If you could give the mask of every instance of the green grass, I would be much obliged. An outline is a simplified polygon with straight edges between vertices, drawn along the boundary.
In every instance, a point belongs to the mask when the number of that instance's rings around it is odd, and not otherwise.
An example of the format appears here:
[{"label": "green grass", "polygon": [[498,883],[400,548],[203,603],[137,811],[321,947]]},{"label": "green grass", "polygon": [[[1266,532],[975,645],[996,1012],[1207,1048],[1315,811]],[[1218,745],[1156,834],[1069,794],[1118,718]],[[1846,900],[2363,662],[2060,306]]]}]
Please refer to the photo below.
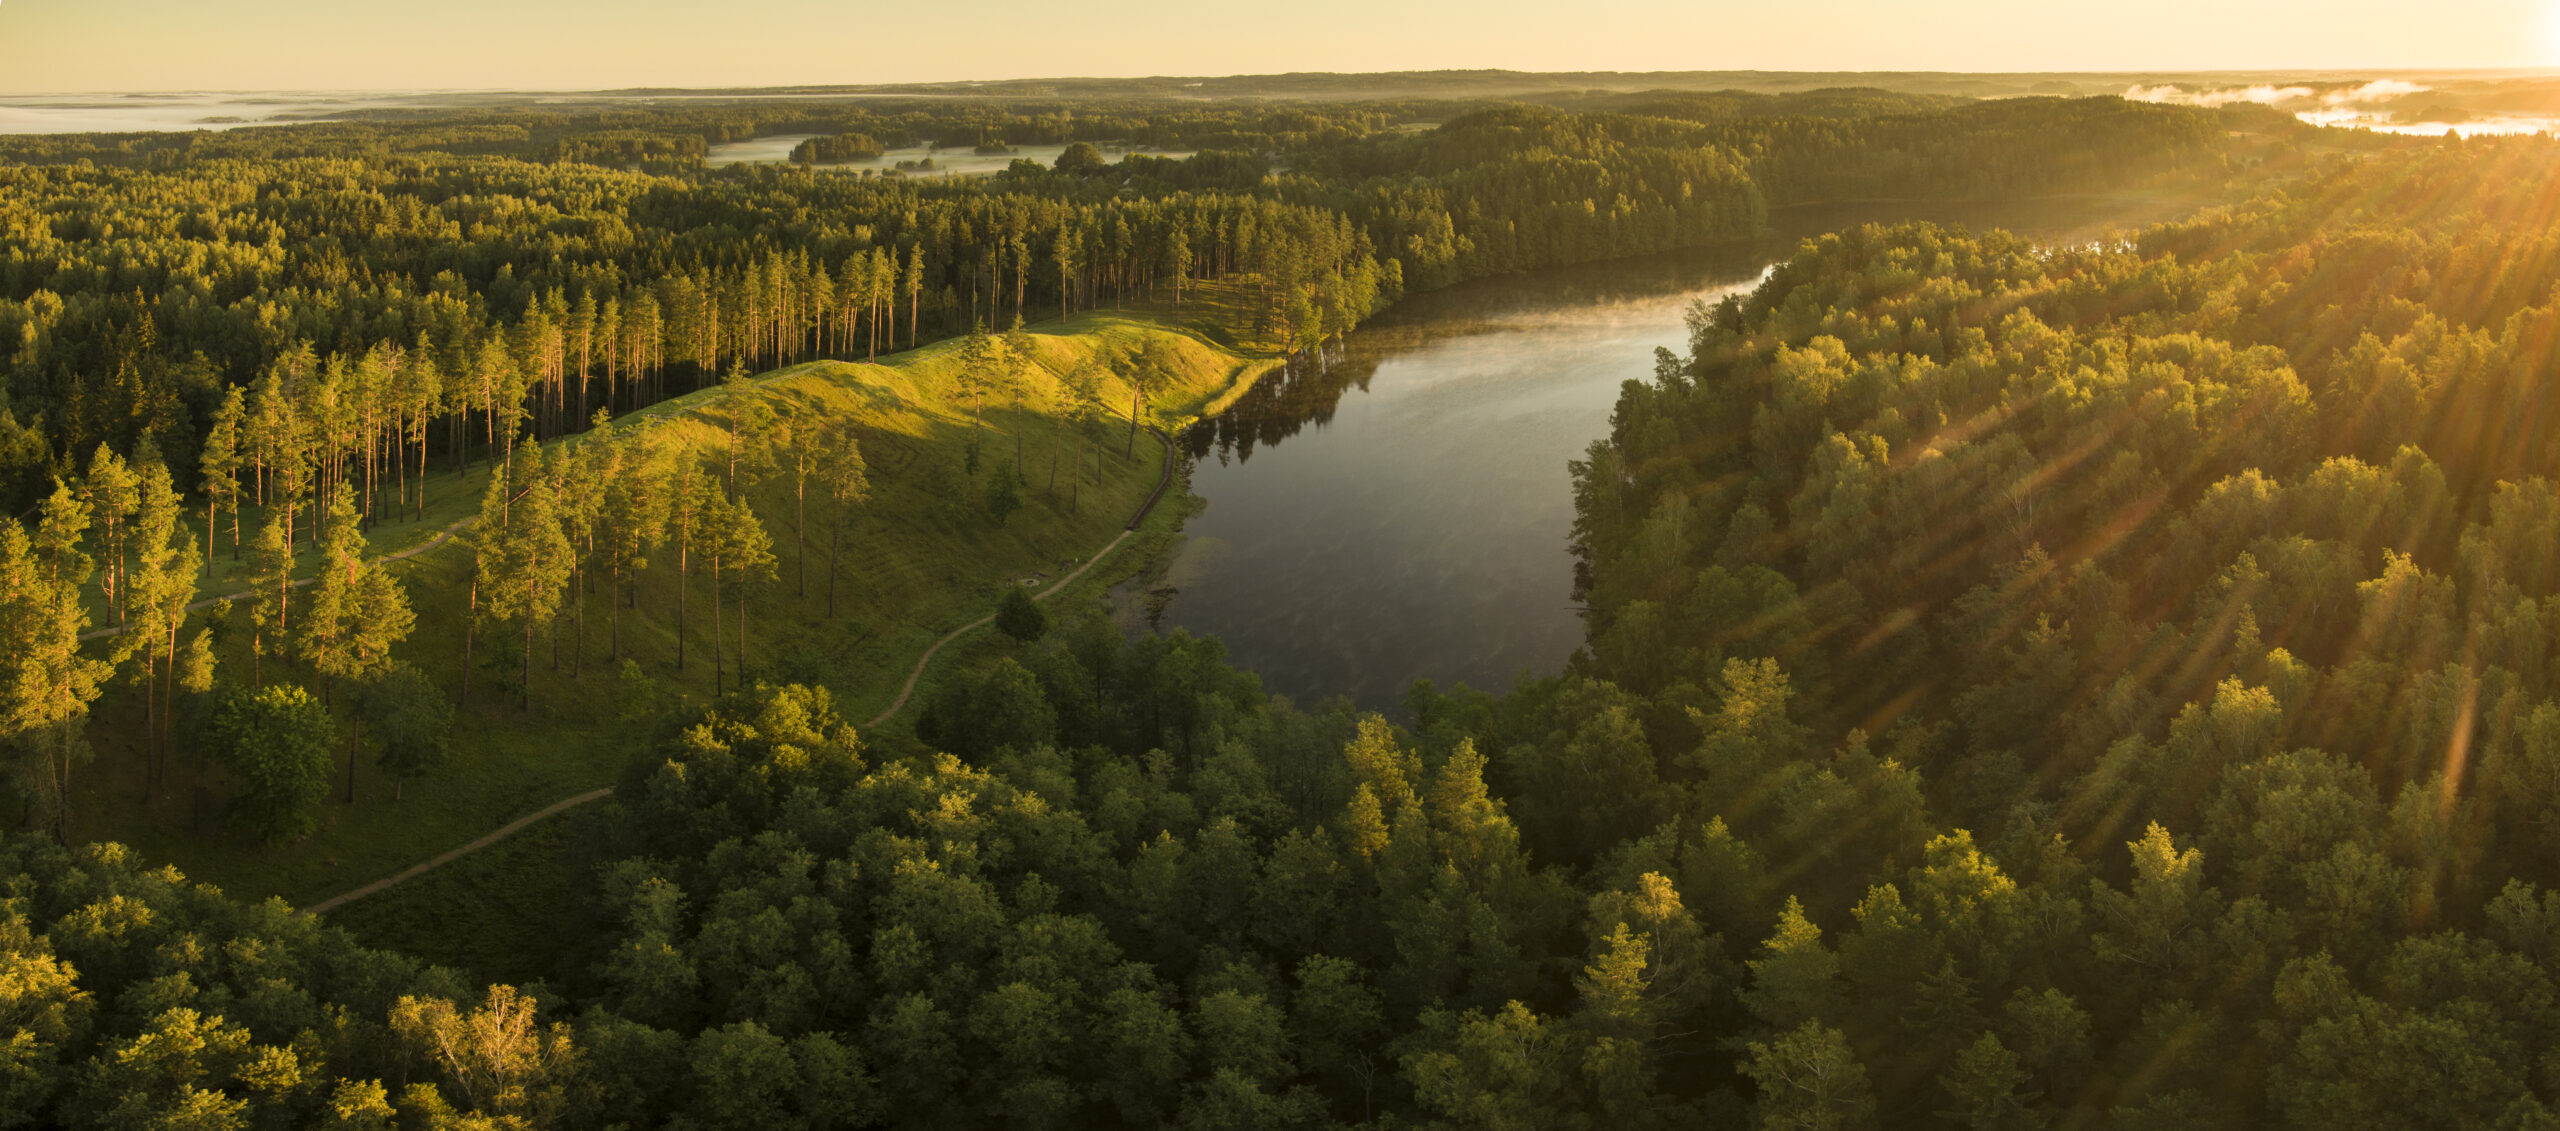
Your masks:
[{"label": "green grass", "polygon": [[[372,946],[398,950],[430,963],[451,966],[481,980],[515,983],[560,977],[562,959],[573,952],[572,910],[583,879],[576,847],[579,822],[605,819],[609,799],[537,825],[502,843],[392,888],[330,911],[327,918]],[[874,761],[922,752],[911,731],[915,709],[939,679],[1025,648],[988,627],[965,636],[940,652],[925,672],[907,709],[864,737]],[[1180,536],[1179,477],[1166,498],[1113,557],[1049,599],[1052,612],[1102,599],[1106,590],[1145,569],[1151,557]]]},{"label": "green grass", "polygon": [[399,950],[427,963],[452,967],[479,981],[519,984],[553,978],[576,943],[572,916],[580,893],[573,857],[579,823],[594,819],[597,811],[587,808],[544,821],[508,839],[401,886],[330,911],[328,919],[369,946]]},{"label": "green grass", "polygon": [[[967,406],[951,397],[957,343],[942,342],[870,363],[813,362],[759,377],[761,393],[785,413],[846,414],[863,424],[874,495],[845,533],[837,617],[825,618],[824,517],[812,500],[808,594],[797,594],[791,483],[786,471],[767,476],[752,493],[775,539],[780,576],[750,601],[749,679],[825,683],[857,724],[885,708],[921,652],[943,633],[990,610],[1006,586],[1032,574],[1059,576],[1112,539],[1159,479],[1163,448],[1144,435],[1126,455],[1127,423],[1087,425],[1092,470],[1074,507],[1063,464],[1056,492],[1045,491],[1052,444],[1072,445],[1075,433],[1037,411],[988,404],[979,483],[1012,461],[1018,432],[1029,477],[1023,508],[999,528],[972,499],[956,503],[937,491],[973,435]],[[240,896],[305,904],[397,871],[560,798],[614,780],[631,754],[639,728],[631,711],[687,710],[711,697],[709,586],[697,569],[688,603],[686,667],[677,671],[673,558],[664,554],[638,582],[638,608],[622,612],[621,648],[644,678],[628,686],[607,658],[608,608],[600,576],[585,604],[585,662],[577,663],[575,620],[563,616],[557,671],[548,636],[538,637],[529,711],[512,694],[524,640],[518,629],[486,628],[475,641],[469,703],[458,715],[454,758],[392,799],[393,781],[366,760],[359,764],[356,802],[343,802],[344,766],[315,836],[293,845],[260,845],[221,828],[222,775],[181,744],[158,796],[144,798],[137,695],[123,677],[92,711],[93,758],[74,776],[74,839],[119,841]],[[1087,351],[1119,351],[1156,336],[1172,345],[1179,373],[1149,397],[1150,418],[1174,424],[1221,400],[1277,363],[1218,346],[1191,324],[1227,316],[1215,302],[1191,302],[1179,324],[1157,312],[1092,312],[1031,327],[1046,374],[1062,373]],[[398,652],[449,689],[459,689],[474,539],[467,529],[447,544],[393,565],[419,615],[417,630]],[[475,510],[486,468],[431,478],[427,519],[382,525],[371,537],[375,553],[414,545]],[[667,444],[707,452],[721,437],[716,391],[703,391],[633,414]],[[244,684],[250,671],[243,614],[223,649],[224,679]],[[1093,591],[1139,564],[1134,556],[1090,573],[1076,588]],[[308,671],[268,659],[266,679],[309,682]],[[736,648],[733,596],[720,616],[726,648]],[[976,641],[948,650],[936,670],[971,653]],[[205,594],[229,592],[224,562]],[[459,863],[415,883],[460,883],[439,879]],[[1128,404],[1123,386],[1106,403]]]}]

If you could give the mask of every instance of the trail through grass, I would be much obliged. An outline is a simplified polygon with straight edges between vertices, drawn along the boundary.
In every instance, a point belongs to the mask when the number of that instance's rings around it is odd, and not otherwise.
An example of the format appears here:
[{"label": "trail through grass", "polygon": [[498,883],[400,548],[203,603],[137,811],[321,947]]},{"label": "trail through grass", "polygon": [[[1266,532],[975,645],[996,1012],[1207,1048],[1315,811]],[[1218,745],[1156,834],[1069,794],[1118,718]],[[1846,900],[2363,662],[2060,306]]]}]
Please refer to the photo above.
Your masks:
[{"label": "trail through grass", "polygon": [[[759,376],[757,393],[781,415],[844,414],[861,424],[874,495],[845,531],[836,617],[826,617],[824,505],[811,499],[805,549],[794,549],[794,487],[786,470],[763,475],[749,491],[775,540],[779,578],[750,597],[746,679],[828,685],[849,718],[872,718],[893,702],[921,653],[948,632],[990,610],[1005,587],[1030,577],[1050,586],[1115,537],[1160,478],[1165,447],[1144,437],[1130,446],[1125,416],[1073,425],[1040,398],[985,403],[981,422],[957,396],[957,342],[942,342],[870,363],[820,361]],[[316,835],[296,845],[259,845],[222,827],[223,774],[185,746],[170,753],[164,786],[144,797],[137,690],[122,678],[94,710],[93,757],[74,778],[74,839],[119,841],[236,895],[313,902],[430,859],[556,801],[612,783],[655,716],[695,708],[712,696],[710,589],[697,564],[687,601],[685,665],[678,669],[673,556],[660,554],[641,575],[615,634],[603,576],[590,577],[582,627],[569,613],[537,637],[530,710],[516,705],[522,637],[502,625],[481,628],[452,759],[393,798],[393,779],[360,755],[354,804],[344,803],[345,750]],[[1195,302],[1188,324],[1151,312],[1091,312],[1033,327],[1035,392],[1056,394],[1060,375],[1089,355],[1114,363],[1102,402],[1127,412],[1117,361],[1152,338],[1165,344],[1173,369],[1147,393],[1146,420],[1172,423],[1188,418],[1279,363],[1215,329],[1217,308]],[[418,629],[397,653],[458,693],[476,539],[468,524],[490,471],[486,464],[429,477],[425,517],[382,522],[369,535],[374,554],[418,550],[391,566],[417,609]],[[662,441],[708,455],[724,441],[718,390],[690,394],[631,415]],[[225,681],[245,685],[252,669],[243,609],[217,621]],[[982,505],[992,475],[1010,472],[1024,477],[1021,509],[999,526]],[[206,595],[245,589],[246,564],[230,562],[226,515]],[[269,656],[261,667],[267,681],[312,682],[309,671]],[[737,649],[734,592],[725,592],[721,646]],[[981,456],[974,474],[964,466],[973,439]],[[798,587],[802,553],[809,557],[806,593]]]}]

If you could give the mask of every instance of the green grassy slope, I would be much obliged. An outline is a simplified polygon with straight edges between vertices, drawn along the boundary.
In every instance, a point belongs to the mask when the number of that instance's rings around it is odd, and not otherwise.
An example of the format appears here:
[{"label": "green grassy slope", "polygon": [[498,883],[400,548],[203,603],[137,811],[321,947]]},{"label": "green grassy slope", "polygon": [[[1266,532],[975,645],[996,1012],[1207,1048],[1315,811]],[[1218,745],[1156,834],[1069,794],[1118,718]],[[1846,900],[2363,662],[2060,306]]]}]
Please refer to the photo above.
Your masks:
[{"label": "green grassy slope", "polygon": [[[1088,472],[1078,501],[1071,488],[1078,432],[1035,404],[987,404],[980,471],[954,492],[972,425],[967,405],[955,397],[958,342],[942,342],[870,363],[812,362],[758,377],[759,392],[780,415],[845,415],[861,423],[874,496],[845,534],[836,618],[825,618],[825,523],[817,499],[809,507],[808,591],[799,594],[792,483],[786,469],[767,474],[751,492],[776,544],[779,578],[750,599],[748,678],[823,683],[836,691],[846,717],[866,721],[888,704],[918,656],[938,636],[992,608],[1004,586],[1032,576],[1060,577],[1112,539],[1159,480],[1164,451],[1143,433],[1129,446],[1126,418],[1084,425]],[[600,575],[586,598],[582,663],[575,618],[561,618],[556,669],[549,634],[537,639],[530,711],[518,708],[513,692],[523,638],[487,628],[476,642],[469,704],[458,716],[454,758],[393,800],[393,779],[361,757],[355,804],[344,804],[342,776],[311,839],[288,846],[263,846],[221,828],[222,775],[183,745],[171,756],[168,786],[144,799],[137,693],[123,681],[96,705],[90,736],[97,755],[74,779],[74,838],[119,841],[238,895],[307,903],[399,870],[559,798],[611,781],[625,763],[643,717],[707,699],[712,691],[710,586],[697,567],[689,600],[687,666],[678,672],[672,555],[641,575],[637,608],[623,610],[619,646],[642,678],[629,682],[608,659],[608,605]],[[1200,411],[1278,363],[1265,352],[1236,346],[1214,307],[1196,307],[1189,325],[1152,313],[1091,312],[1031,327],[1046,392],[1084,355],[1117,358],[1153,337],[1164,340],[1175,362],[1173,380],[1149,391],[1147,419],[1169,425]],[[446,543],[392,566],[417,608],[418,630],[398,652],[449,689],[459,689],[474,537],[467,528]],[[719,392],[706,389],[630,417],[657,443],[707,458],[722,439]],[[371,538],[376,553],[414,546],[475,509],[487,468],[430,477],[427,518],[384,525]],[[1027,478],[1023,507],[999,527],[977,501],[989,476],[1013,463],[1018,436]],[[245,613],[235,613],[221,653],[226,681],[250,676]],[[206,596],[242,587],[225,554]],[[268,659],[266,678],[309,682],[308,670]],[[1130,392],[1114,375],[1104,398],[1125,412]],[[885,725],[882,744],[895,749],[904,719]],[[734,598],[720,622],[735,649]],[[1079,591],[1106,583],[1107,568],[1079,581]]]}]

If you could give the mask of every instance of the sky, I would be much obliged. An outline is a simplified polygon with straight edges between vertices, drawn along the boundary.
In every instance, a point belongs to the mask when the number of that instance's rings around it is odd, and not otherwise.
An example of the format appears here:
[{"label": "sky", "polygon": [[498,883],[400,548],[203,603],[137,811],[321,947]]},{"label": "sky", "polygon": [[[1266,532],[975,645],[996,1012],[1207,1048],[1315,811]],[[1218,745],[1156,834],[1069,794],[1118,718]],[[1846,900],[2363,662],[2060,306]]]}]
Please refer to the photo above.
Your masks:
[{"label": "sky", "polygon": [[637,86],[749,86],[1081,76],[1203,75],[1440,69],[2093,71],[2539,67],[2560,64],[2559,0],[2059,0],[1073,0],[84,0],[0,0],[0,92],[427,89],[604,89]]}]

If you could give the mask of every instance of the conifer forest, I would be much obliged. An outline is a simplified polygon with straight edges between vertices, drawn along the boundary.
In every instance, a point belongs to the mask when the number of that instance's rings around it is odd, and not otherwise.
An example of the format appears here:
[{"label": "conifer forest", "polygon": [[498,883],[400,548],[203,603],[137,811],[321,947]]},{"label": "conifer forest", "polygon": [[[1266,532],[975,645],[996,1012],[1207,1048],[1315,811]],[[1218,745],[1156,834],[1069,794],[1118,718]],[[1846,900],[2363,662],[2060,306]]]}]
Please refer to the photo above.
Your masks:
[{"label": "conifer forest", "polygon": [[[0,130],[0,1128],[1842,1128],[2560,1128],[2560,130],[2453,129],[2560,100],[2545,79],[2297,87],[2001,76],[1443,72],[432,99],[188,129]],[[1547,333],[1527,314],[1433,314],[1542,288],[1601,311],[1611,273],[1747,261],[1719,290],[1687,283],[1671,348],[1596,353],[1606,416],[1534,472],[1569,510],[1534,569],[1568,600],[1572,644],[1502,682],[1402,678],[1384,701],[1322,673],[1266,683],[1251,642],[1176,625],[1218,563],[1191,526],[1259,504],[1205,485],[1330,433],[1423,464],[1454,457],[1360,413],[1431,343]],[[2035,203],[2107,220],[2070,238],[1944,217]],[[1304,610],[1281,636],[1324,641],[1432,633]],[[1288,500],[1319,518],[1381,505],[1349,489]]]}]

